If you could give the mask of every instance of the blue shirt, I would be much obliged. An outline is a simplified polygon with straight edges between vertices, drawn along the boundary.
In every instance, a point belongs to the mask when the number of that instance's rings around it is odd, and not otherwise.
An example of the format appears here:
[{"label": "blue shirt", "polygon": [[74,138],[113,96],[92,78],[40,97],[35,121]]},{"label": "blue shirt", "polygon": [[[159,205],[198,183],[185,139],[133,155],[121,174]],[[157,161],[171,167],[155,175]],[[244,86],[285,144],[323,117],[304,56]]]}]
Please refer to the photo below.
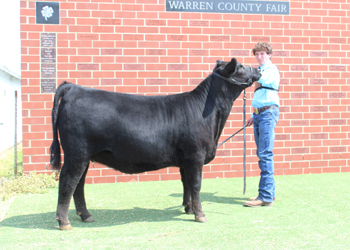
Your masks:
[{"label": "blue shirt", "polygon": [[[277,89],[279,89],[280,77],[280,73],[277,67],[270,61],[262,65],[260,68],[262,76],[261,77],[257,82],[259,82],[262,86]],[[278,97],[278,92],[273,90],[261,88],[262,89],[257,90],[254,94],[252,102],[252,106],[256,108],[260,108],[266,106],[275,105],[280,106],[279,95]]]}]

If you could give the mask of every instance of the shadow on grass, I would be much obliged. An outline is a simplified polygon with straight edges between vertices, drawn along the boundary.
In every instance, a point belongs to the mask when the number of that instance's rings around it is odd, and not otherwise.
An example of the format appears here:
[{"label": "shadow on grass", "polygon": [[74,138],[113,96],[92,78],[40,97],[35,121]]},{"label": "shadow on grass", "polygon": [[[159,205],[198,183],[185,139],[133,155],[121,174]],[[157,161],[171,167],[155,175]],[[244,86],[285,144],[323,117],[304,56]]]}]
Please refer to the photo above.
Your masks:
[{"label": "shadow on grass", "polygon": [[[162,209],[155,209],[135,207],[132,209],[88,209],[95,221],[92,223],[85,223],[81,221],[80,216],[76,215],[75,209],[69,210],[68,217],[73,228],[92,228],[107,227],[131,223],[138,222],[150,222],[173,221],[182,221],[195,222],[193,214],[186,215],[186,219],[179,217],[184,214],[184,207],[181,205]],[[58,230],[58,224],[56,220],[56,213],[54,210],[53,212],[33,214],[27,214],[14,216],[7,218],[0,222],[0,227],[25,228],[53,230]],[[201,202],[225,203],[228,204],[242,205],[242,198],[214,196],[217,193],[207,193],[203,192],[201,195]],[[182,193],[172,193],[170,197],[182,197]]]},{"label": "shadow on grass", "polygon": [[[88,209],[96,221],[92,223],[85,223],[81,221],[80,216],[76,215],[73,209],[68,212],[69,219],[72,226],[78,228],[92,228],[107,227],[131,223],[138,222],[150,222],[173,221],[194,221],[194,215],[188,215],[188,219],[177,218],[183,214],[184,214],[182,206],[177,206],[164,209],[151,209],[135,207],[132,209],[117,210],[109,209]],[[47,212],[49,213],[44,213],[21,215],[9,217],[0,222],[0,227],[25,228],[53,230],[57,230],[58,226],[58,222],[55,220],[56,212]]]},{"label": "shadow on grass", "polygon": [[[201,202],[205,202],[222,203],[234,205],[243,205],[243,202],[247,200],[247,198],[239,197],[227,197],[217,196],[215,195],[219,192],[212,193],[202,192],[200,194]],[[181,197],[184,195],[181,193],[173,193],[169,195],[172,197]]]}]

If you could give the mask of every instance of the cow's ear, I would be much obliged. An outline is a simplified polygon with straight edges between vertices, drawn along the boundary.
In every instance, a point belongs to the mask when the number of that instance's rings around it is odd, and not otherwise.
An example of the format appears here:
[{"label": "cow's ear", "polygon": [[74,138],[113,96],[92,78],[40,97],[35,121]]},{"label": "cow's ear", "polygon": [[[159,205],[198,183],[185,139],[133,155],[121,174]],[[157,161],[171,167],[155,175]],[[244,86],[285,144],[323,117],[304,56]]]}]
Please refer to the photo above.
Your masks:
[{"label": "cow's ear", "polygon": [[225,68],[220,71],[220,74],[226,77],[227,76],[230,74],[234,73],[235,70],[237,65],[237,60],[234,58],[232,58],[230,62],[225,66]]}]

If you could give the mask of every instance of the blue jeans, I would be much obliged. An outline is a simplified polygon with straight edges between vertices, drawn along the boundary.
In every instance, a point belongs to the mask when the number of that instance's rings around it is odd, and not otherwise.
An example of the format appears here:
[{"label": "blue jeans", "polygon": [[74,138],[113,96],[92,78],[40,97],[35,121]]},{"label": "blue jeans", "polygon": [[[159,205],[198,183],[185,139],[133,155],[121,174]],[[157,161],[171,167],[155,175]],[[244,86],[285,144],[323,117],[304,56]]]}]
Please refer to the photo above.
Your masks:
[{"label": "blue jeans", "polygon": [[259,192],[258,199],[265,202],[272,202],[275,195],[274,167],[273,156],[273,151],[275,136],[274,130],[278,121],[279,117],[279,111],[278,107],[273,109],[268,109],[257,115],[253,114],[254,132],[255,140],[257,148],[257,155],[259,159],[259,167],[261,171],[261,176],[259,184]]}]

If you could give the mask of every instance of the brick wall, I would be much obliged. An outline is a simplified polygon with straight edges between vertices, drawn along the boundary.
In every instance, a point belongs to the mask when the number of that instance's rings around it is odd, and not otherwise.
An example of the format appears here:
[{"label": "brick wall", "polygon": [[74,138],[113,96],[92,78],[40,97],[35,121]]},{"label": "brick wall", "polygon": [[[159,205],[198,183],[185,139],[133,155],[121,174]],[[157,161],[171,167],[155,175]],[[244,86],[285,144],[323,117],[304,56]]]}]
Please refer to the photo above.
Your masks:
[{"label": "brick wall", "polygon": [[[259,41],[269,41],[274,47],[273,62],[279,67],[282,77],[280,91],[281,105],[280,119],[276,129],[275,158],[276,175],[301,174],[350,171],[350,129],[349,125],[350,119],[350,0],[290,0],[290,15],[271,15],[165,12],[165,0],[60,0],[60,25],[36,24],[34,0],[21,0],[22,83],[23,117],[23,165],[25,173],[35,170],[39,172],[49,172],[49,149],[52,137],[51,124],[52,93],[41,93],[41,37],[43,33],[54,33],[56,37],[56,71],[55,80],[58,84],[65,80],[87,87],[143,95],[173,94],[192,90],[210,73],[217,59],[226,61],[235,56],[244,65],[258,66],[250,50]],[[218,150],[216,158],[202,170],[204,178],[225,178],[242,176],[243,149],[243,137],[240,133]],[[89,167],[87,183],[163,180],[180,179],[179,172],[175,167],[137,175],[126,175],[99,164]],[[242,94],[235,102],[220,141],[224,139],[242,127]],[[259,175],[252,128],[247,128],[247,162],[248,176]],[[247,113],[253,112],[250,106],[253,95],[252,89],[247,89]]]}]

